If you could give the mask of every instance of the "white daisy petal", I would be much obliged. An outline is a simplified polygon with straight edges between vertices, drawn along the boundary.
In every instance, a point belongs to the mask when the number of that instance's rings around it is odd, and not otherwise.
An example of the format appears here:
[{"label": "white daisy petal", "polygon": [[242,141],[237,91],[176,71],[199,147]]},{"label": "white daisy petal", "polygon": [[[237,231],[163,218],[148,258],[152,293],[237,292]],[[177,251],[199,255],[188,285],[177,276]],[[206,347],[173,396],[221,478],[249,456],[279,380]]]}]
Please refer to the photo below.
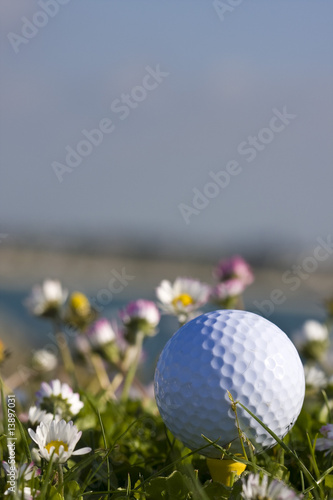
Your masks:
[{"label": "white daisy petal", "polygon": [[208,301],[210,291],[208,285],[200,282],[200,281],[187,278],[178,277],[173,284],[166,280],[162,281],[156,290],[156,294],[160,302],[160,307],[166,312],[176,315],[181,322],[188,320],[189,315],[198,309]]},{"label": "white daisy petal", "polygon": [[82,455],[90,452],[91,450],[91,448],[89,447],[86,447],[82,448],[73,452],[72,451],[72,455]]},{"label": "white daisy petal", "polygon": [[72,422],[65,423],[67,422],[64,420],[54,420],[45,424],[43,422],[37,427],[36,434],[32,429],[28,429],[29,434],[39,447],[39,452],[41,457],[48,461],[52,460],[58,463],[63,463],[67,462],[71,455],[82,455],[90,452],[92,449],[87,447],[74,451],[74,449],[82,434]]},{"label": "white daisy petal", "polygon": [[40,390],[36,393],[37,399],[37,406],[43,410],[47,409],[49,413],[55,414],[61,417],[69,418],[79,413],[79,411],[83,408],[84,404],[80,399],[79,394],[73,392],[72,388],[68,384],[59,382],[61,381],[57,379],[52,381],[48,385],[45,381],[41,385]]},{"label": "white daisy petal", "polygon": [[25,304],[32,314],[38,316],[42,315],[47,316],[51,316],[59,311],[60,308],[66,300],[68,295],[68,291],[63,289],[61,283],[56,280],[45,280],[42,285],[36,285],[32,288],[30,296],[26,299]]},{"label": "white daisy petal", "polygon": [[250,473],[249,475],[242,479],[242,490],[241,495],[244,500],[258,500],[259,498],[273,500],[296,500],[302,497],[290,488],[282,481],[274,479],[269,482],[268,478],[265,474],[262,478],[257,474]]}]

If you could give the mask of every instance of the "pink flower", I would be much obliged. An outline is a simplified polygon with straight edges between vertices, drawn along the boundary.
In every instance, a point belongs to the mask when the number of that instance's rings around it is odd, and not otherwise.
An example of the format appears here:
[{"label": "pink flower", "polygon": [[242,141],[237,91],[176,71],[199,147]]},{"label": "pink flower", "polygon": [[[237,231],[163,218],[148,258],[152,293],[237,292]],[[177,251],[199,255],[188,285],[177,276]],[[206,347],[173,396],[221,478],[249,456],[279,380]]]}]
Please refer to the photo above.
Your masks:
[{"label": "pink flower", "polygon": [[222,302],[230,298],[238,297],[240,295],[244,292],[245,286],[244,282],[237,278],[233,278],[220,283],[214,287],[212,289],[211,293],[211,297],[214,302]]},{"label": "pink flower", "polygon": [[254,280],[253,272],[250,267],[245,260],[241,257],[237,255],[227,259],[220,261],[218,265],[215,269],[213,273],[216,278],[220,281],[226,281],[235,278],[237,278],[242,281],[245,286],[250,285]]},{"label": "pink flower", "polygon": [[136,334],[140,331],[149,336],[155,335],[157,326],[160,320],[160,314],[158,309],[154,302],[142,299],[130,302],[123,310],[119,312],[120,317],[125,327],[125,338],[132,343]]},{"label": "pink flower", "polygon": [[151,326],[156,327],[160,320],[160,314],[157,307],[154,302],[142,299],[130,302],[119,314],[124,324],[129,324],[133,318],[138,319],[143,319],[147,321]]}]

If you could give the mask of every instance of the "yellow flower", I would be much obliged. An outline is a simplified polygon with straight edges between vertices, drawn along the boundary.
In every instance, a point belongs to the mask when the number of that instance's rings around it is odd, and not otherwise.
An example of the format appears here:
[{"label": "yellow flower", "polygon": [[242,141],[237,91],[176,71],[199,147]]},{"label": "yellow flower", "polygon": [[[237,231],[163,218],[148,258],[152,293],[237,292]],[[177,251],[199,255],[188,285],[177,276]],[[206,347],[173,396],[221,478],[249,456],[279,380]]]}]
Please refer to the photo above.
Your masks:
[{"label": "yellow flower", "polygon": [[73,292],[69,298],[67,314],[66,313],[65,319],[69,324],[78,329],[82,331],[86,329],[96,318],[96,312],[91,306],[89,300],[86,295],[80,292]]},{"label": "yellow flower", "polygon": [[73,292],[70,297],[69,301],[69,305],[72,313],[76,315],[81,317],[85,317],[89,315],[91,311],[91,306],[87,296],[80,292]]}]

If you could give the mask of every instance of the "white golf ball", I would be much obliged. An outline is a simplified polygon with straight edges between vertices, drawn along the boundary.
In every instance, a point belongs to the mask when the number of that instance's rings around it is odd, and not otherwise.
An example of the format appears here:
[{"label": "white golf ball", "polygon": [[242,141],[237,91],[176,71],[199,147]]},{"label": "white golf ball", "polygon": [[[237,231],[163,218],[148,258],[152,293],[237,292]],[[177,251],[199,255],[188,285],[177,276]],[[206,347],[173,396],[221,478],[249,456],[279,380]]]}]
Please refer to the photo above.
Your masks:
[{"label": "white golf ball", "polygon": [[[181,327],[168,342],[160,355],[155,374],[155,397],[161,416],[169,430],[190,449],[197,449],[207,444],[201,434],[225,447],[231,442],[230,452],[241,453],[241,445],[235,421],[235,416],[227,391],[244,405],[274,432],[280,438],[284,437],[295,422],[303,404],[305,389],[304,370],[296,349],[284,332],[271,322],[253,313],[236,310],[220,310],[201,315]],[[255,447],[256,453],[277,443],[268,432],[252,417],[238,405],[237,412],[241,430]],[[222,452],[211,446],[199,452],[213,458],[219,458]]]}]

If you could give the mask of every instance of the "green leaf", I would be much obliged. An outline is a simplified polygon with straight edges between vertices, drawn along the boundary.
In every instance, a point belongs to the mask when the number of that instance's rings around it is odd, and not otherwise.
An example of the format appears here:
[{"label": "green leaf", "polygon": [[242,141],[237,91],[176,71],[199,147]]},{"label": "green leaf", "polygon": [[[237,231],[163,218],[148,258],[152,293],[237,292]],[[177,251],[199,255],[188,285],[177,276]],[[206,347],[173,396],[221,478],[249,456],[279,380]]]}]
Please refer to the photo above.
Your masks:
[{"label": "green leaf", "polygon": [[[46,495],[47,500],[63,500],[63,496],[59,493],[55,487],[55,486],[50,485],[48,488],[47,493],[47,497]],[[71,500],[72,497],[69,497],[69,500]]]},{"label": "green leaf", "polygon": [[327,475],[325,478],[325,486],[329,488],[333,488],[333,475]]},{"label": "green leaf", "polygon": [[230,489],[222,484],[217,482],[211,482],[204,486],[204,491],[207,496],[210,500],[217,500],[228,499],[230,496]]},{"label": "green leaf", "polygon": [[65,496],[66,500],[70,500],[73,499],[77,500],[81,500],[84,498],[81,496],[79,496],[80,491],[80,487],[78,483],[75,481],[70,481],[66,483],[65,488]]},{"label": "green leaf", "polygon": [[178,471],[174,471],[169,477],[159,477],[151,480],[146,486],[146,491],[147,499],[152,500],[156,500],[157,498],[161,498],[167,500],[186,500],[189,492],[187,485],[187,478],[182,474]]}]

